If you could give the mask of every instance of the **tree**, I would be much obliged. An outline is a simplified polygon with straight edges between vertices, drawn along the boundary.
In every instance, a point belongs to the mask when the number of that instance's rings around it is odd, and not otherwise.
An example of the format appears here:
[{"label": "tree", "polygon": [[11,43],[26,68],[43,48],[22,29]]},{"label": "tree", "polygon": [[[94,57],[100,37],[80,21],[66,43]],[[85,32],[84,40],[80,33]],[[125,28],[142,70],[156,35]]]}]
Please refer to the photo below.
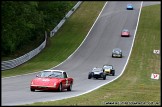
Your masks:
[{"label": "tree", "polygon": [[40,44],[44,39],[44,33],[45,31],[50,32],[62,19],[65,15],[76,3],[76,1],[2,1],[1,13],[2,25],[1,47],[1,51],[2,57],[16,53],[24,48],[24,49],[28,50],[27,46],[30,45],[35,44],[35,41],[40,41],[36,43],[40,45]]},{"label": "tree", "polygon": [[[2,4],[2,37],[1,35],[2,40],[1,44],[2,50],[2,54],[12,54],[17,50],[24,46],[24,45],[28,44],[32,41],[38,37],[41,38],[45,37],[44,36],[44,32],[45,28],[44,27],[45,23],[44,22],[43,13],[38,11],[38,7],[37,2],[29,1],[31,2],[21,1],[3,1]],[[40,36],[42,37],[39,37]]]}]

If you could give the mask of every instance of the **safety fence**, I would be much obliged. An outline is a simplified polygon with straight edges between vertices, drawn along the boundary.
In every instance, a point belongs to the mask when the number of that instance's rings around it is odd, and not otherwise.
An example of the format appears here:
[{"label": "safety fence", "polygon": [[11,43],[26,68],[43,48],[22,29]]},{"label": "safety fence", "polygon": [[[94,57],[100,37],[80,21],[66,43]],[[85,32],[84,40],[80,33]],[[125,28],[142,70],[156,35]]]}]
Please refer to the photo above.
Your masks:
[{"label": "safety fence", "polygon": [[1,62],[1,70],[5,70],[13,68],[22,64],[29,60],[39,53],[45,48],[46,44],[46,40],[47,36],[45,36],[45,39],[43,43],[35,49],[31,51],[26,54],[24,54],[24,55],[12,60],[4,61]]},{"label": "safety fence", "polygon": [[[45,39],[43,43],[35,49],[26,54],[24,54],[24,55],[14,59],[13,60],[1,61],[1,69],[2,71],[5,70],[9,69],[14,68],[26,62],[38,54],[44,49],[46,45],[47,33],[45,33]],[[70,17],[73,12],[79,7],[82,2],[83,1],[79,1],[65,16],[60,22],[50,33],[50,37],[54,36],[54,35],[58,30],[64,23],[67,18]]]},{"label": "safety fence", "polygon": [[82,2],[83,1],[80,1],[70,10],[60,22],[50,33],[50,37],[54,36],[54,35],[62,25],[63,25],[67,18],[71,16],[75,10],[79,7]]}]

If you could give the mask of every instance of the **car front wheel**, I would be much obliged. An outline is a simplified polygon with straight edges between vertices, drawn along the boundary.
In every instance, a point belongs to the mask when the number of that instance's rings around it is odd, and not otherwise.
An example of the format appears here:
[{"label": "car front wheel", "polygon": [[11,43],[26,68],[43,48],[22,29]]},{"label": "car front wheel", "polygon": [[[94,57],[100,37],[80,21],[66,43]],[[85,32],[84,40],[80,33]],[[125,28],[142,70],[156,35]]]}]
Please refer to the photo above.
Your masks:
[{"label": "car front wheel", "polygon": [[69,87],[68,86],[67,91],[71,91],[72,89],[72,82]]}]

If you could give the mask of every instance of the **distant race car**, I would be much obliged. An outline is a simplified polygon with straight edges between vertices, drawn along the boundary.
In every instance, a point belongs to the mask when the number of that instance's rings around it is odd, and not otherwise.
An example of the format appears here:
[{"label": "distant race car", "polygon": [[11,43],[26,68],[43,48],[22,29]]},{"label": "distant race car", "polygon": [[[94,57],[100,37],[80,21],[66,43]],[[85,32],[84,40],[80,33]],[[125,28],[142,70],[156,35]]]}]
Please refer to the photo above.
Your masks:
[{"label": "distant race car", "polygon": [[103,64],[103,73],[104,71],[107,75],[111,75],[114,76],[115,74],[115,70],[112,65],[105,64],[104,66]]},{"label": "distant race car", "polygon": [[128,29],[123,29],[121,33],[121,37],[129,37],[130,35],[130,33]]},{"label": "distant race car", "polygon": [[55,90],[60,92],[64,90],[65,89],[67,89],[67,91],[71,91],[72,90],[73,78],[68,77],[67,73],[65,71],[59,70],[45,70],[41,72],[40,75],[36,75],[36,78],[35,78],[31,81],[30,88],[31,91],[40,90]]},{"label": "distant race car", "polygon": [[127,10],[133,10],[133,5],[131,4],[127,4],[127,8],[126,6]]},{"label": "distant race car", "polygon": [[89,79],[94,78],[98,79],[99,78],[103,78],[104,81],[106,78],[106,74],[104,73],[102,68],[96,67],[95,68],[94,67],[90,73],[89,71],[88,78]]},{"label": "distant race car", "polygon": [[112,57],[117,57],[122,58],[122,50],[118,48],[114,48],[116,49],[113,49],[112,53]]}]

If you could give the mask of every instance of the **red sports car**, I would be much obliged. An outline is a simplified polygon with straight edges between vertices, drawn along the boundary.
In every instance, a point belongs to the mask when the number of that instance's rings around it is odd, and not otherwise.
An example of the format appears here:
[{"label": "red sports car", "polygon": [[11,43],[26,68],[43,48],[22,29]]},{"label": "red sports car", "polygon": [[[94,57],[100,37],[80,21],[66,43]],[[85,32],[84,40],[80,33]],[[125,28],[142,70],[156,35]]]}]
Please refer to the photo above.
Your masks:
[{"label": "red sports car", "polygon": [[73,78],[68,77],[67,73],[65,71],[59,70],[46,70],[42,71],[39,75],[36,75],[36,78],[31,81],[30,88],[31,91],[40,90],[53,90],[60,91],[60,92],[64,90],[65,89],[67,89],[67,91],[71,91],[72,90]]},{"label": "red sports car", "polygon": [[123,29],[121,35],[123,37],[129,37],[130,35],[130,33],[128,29]]}]

